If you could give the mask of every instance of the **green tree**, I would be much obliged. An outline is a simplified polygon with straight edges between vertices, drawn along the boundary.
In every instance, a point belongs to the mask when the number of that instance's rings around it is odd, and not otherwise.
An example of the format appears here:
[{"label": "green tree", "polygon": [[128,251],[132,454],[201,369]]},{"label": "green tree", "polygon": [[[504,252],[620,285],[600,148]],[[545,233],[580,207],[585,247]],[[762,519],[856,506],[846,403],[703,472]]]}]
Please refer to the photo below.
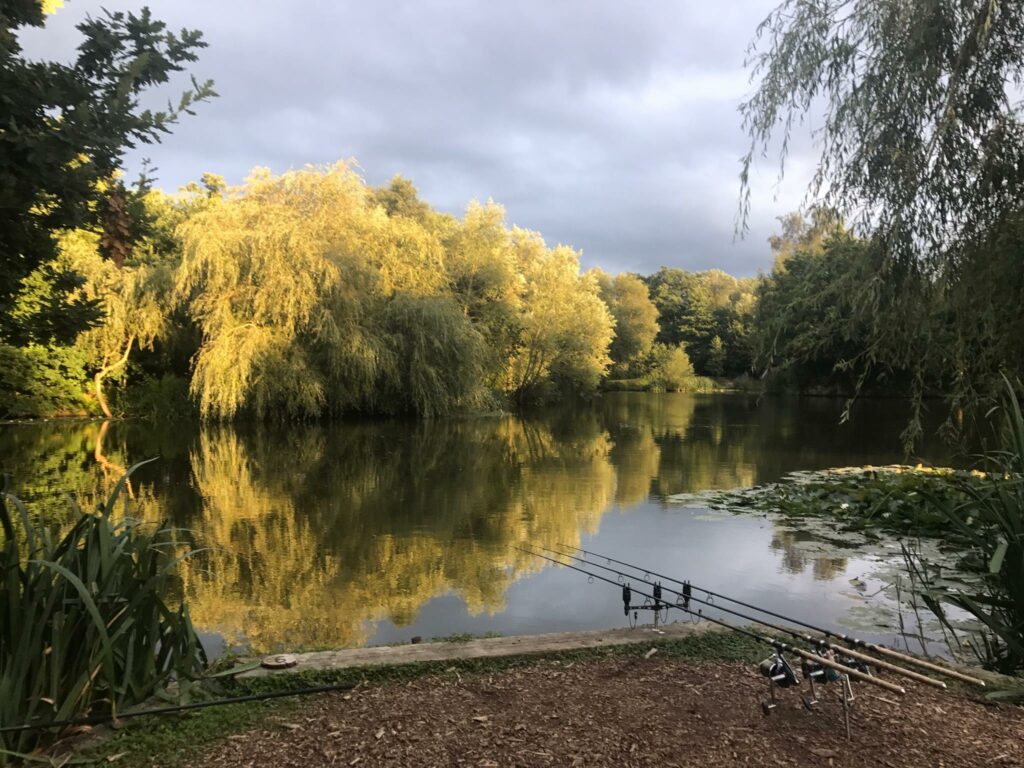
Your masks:
[{"label": "green tree", "polygon": [[[198,102],[214,96],[211,82],[196,83],[182,93],[177,105],[159,112],[141,108],[140,97],[196,60],[196,52],[205,45],[199,32],[188,29],[174,35],[145,8],[140,13],[104,13],[77,26],[83,37],[73,63],[35,61],[25,58],[17,40],[20,28],[44,26],[45,12],[57,6],[26,0],[0,1],[0,91],[6,95],[0,116],[0,208],[5,211],[0,223],[0,337],[14,344],[25,343],[34,329],[12,321],[11,311],[23,279],[56,256],[56,235],[62,230],[109,225],[123,210],[125,201],[109,183],[127,150],[141,143],[153,143]],[[64,293],[73,293],[77,286],[71,286]]]},{"label": "green tree", "polygon": [[782,228],[782,232],[768,238],[774,259],[773,270],[777,272],[784,270],[786,261],[797,251],[807,254],[819,253],[823,250],[825,241],[833,235],[842,233],[844,229],[842,218],[834,211],[823,207],[814,207],[807,217],[796,211],[777,218]]},{"label": "green tree", "polygon": [[820,249],[797,250],[790,253],[783,268],[775,271],[760,284],[752,339],[757,370],[770,374],[781,385],[803,390],[813,387],[827,387],[849,394],[869,375],[859,356],[870,329],[859,317],[856,288],[859,282],[870,277],[877,264],[878,253],[869,242],[841,233],[827,241]]},{"label": "green tree", "polygon": [[484,205],[474,202],[468,206],[462,219],[446,233],[444,243],[450,290],[484,338],[485,345],[482,364],[482,375],[485,385],[496,391],[508,391],[507,375],[509,362],[515,354],[522,331],[523,294],[522,277],[510,233],[506,226],[504,209],[490,201]]},{"label": "green tree", "polygon": [[594,274],[599,286],[600,294],[615,321],[615,335],[609,349],[609,354],[618,375],[627,376],[639,373],[630,369],[647,356],[659,330],[657,308],[651,300],[646,284],[636,275],[620,274],[613,277],[595,269]]},{"label": "green tree", "polygon": [[707,361],[707,371],[710,376],[721,376],[725,373],[726,363],[726,350],[720,335],[715,335],[712,340]]},{"label": "green tree", "polygon": [[652,386],[655,390],[673,392],[687,389],[689,381],[695,376],[693,367],[683,346],[671,346],[655,342],[650,352],[650,370],[649,379]]},{"label": "green tree", "polygon": [[372,197],[375,202],[383,207],[389,216],[402,216],[416,220],[422,223],[427,223],[431,217],[436,215],[428,204],[420,199],[416,188],[411,181],[396,174],[388,184],[372,191]]},{"label": "green tree", "polygon": [[119,267],[113,262],[100,256],[99,239],[91,233],[79,230],[63,236],[60,243],[62,255],[86,276],[86,294],[103,309],[102,322],[82,333],[76,341],[76,346],[85,352],[93,372],[93,393],[104,416],[109,419],[113,414],[104,391],[104,381],[110,377],[124,373],[134,348],[150,349],[166,326],[171,304],[172,271],[167,264],[126,264]]},{"label": "green tree", "polygon": [[674,268],[662,267],[658,272],[645,278],[653,302],[658,309],[660,330],[656,341],[671,346],[685,344],[688,353],[698,373],[705,373],[711,341],[715,330],[711,295],[698,275]]}]

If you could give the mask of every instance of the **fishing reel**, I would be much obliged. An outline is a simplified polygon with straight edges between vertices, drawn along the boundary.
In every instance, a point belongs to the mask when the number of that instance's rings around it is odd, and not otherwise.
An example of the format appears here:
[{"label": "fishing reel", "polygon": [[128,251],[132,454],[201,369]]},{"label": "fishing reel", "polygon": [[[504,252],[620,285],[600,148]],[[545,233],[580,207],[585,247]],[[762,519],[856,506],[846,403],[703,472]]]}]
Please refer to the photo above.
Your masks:
[{"label": "fishing reel", "polygon": [[[838,682],[840,687],[839,698],[842,704],[847,738],[850,739],[850,708],[855,698],[850,676],[813,659],[803,658],[801,665],[802,672],[809,684],[809,696],[801,696],[801,700],[805,708],[810,712],[819,702],[816,684],[825,685]],[[852,658],[839,656],[834,650],[820,648],[814,653],[823,660],[838,663],[858,671],[867,671],[867,665],[863,662]]]},{"label": "fishing reel", "polygon": [[763,661],[759,665],[759,672],[770,680],[773,685],[783,689],[799,685],[800,681],[796,671],[784,656],[780,653]]},{"label": "fishing reel", "polygon": [[[841,680],[841,675],[834,668],[805,657],[801,662],[801,671],[804,677],[808,682],[810,691],[809,696],[801,696],[802,705],[809,711],[819,702],[815,684],[825,685]],[[834,653],[828,650],[818,649],[815,654],[821,658],[834,661],[835,657]]]},{"label": "fishing reel", "polygon": [[[804,677],[813,683],[815,682],[825,684],[837,681],[840,677],[839,673],[835,670],[822,664],[812,660],[805,658],[801,660],[801,671]],[[827,655],[819,651],[818,655],[824,658],[832,659],[831,655]]]},{"label": "fishing reel", "polygon": [[777,705],[775,690],[779,688],[788,688],[800,685],[800,679],[796,671],[781,652],[777,652],[774,656],[764,660],[759,664],[758,668],[761,674],[768,678],[769,684],[769,700],[762,703],[762,711],[766,717]]},{"label": "fishing reel", "polygon": [[870,664],[859,658],[855,658],[846,656],[837,656],[835,659],[838,663],[862,673],[866,675],[871,675],[872,673]]}]

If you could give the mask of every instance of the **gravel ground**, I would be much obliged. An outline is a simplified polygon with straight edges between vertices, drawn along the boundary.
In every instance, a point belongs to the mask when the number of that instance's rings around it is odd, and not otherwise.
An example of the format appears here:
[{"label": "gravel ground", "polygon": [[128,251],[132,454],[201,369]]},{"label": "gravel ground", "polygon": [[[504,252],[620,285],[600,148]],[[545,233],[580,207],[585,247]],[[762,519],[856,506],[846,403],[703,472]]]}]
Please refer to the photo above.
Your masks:
[{"label": "gravel ground", "polygon": [[829,686],[815,712],[805,711],[796,690],[781,691],[779,708],[765,718],[759,704],[766,696],[766,682],[749,665],[723,662],[689,663],[655,656],[649,659],[613,659],[568,663],[548,662],[520,670],[463,678],[450,674],[317,697],[288,716],[250,732],[232,736],[191,763],[197,766],[633,766],[799,765],[804,766],[1024,766],[1024,707],[982,705],[963,696],[911,684],[901,700],[886,692],[859,684],[852,714],[853,741],[846,742],[836,685]]}]

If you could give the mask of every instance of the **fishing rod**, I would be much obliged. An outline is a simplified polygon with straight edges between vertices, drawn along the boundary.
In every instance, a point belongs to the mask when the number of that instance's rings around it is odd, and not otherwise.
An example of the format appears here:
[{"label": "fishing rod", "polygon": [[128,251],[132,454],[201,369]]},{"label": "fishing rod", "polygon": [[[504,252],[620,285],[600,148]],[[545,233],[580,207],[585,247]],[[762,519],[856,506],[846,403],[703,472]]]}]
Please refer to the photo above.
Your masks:
[{"label": "fishing rod", "polygon": [[860,647],[879,655],[910,665],[981,687],[985,687],[986,683],[980,679],[900,652],[835,631],[819,627],[801,620],[795,619],[683,581],[613,558],[575,546],[560,544],[561,547],[578,551],[586,555],[602,559],[610,563],[615,563],[650,576],[661,578],[684,586],[688,585],[709,596],[730,602],[803,627],[856,647]]},{"label": "fishing rod", "polygon": [[278,690],[219,699],[146,709],[133,710],[116,714],[107,714],[88,716],[77,718],[6,726],[0,727],[0,733],[16,732],[34,730],[45,730],[50,728],[101,724],[139,717],[188,711],[233,704],[262,701],[281,698],[351,690],[355,688],[357,684],[350,682],[295,689]]},{"label": "fishing rod", "polygon": [[[903,695],[907,692],[903,687],[870,675],[809,651],[734,625],[722,620],[709,617],[700,612],[672,603],[664,603],[668,607],[675,608],[718,625],[759,642],[770,646],[780,653],[790,653],[815,664],[827,667],[851,678],[877,686],[896,694]],[[594,572],[552,558],[528,548],[516,547],[521,551],[584,574],[593,579],[597,579],[623,589],[623,599],[628,613],[629,607],[629,598],[633,592],[638,596],[654,601],[654,596],[633,588]]]},{"label": "fishing rod", "polygon": [[693,596],[691,591],[685,587],[682,592],[644,578],[635,577],[607,566],[540,545],[540,549],[595,567],[611,572],[623,578],[635,578],[654,587],[655,610],[659,603],[669,606],[660,596],[662,589],[683,599],[685,605],[690,601],[719,610],[745,620],[757,623],[822,649],[847,657],[863,664],[870,664],[880,669],[884,669],[912,680],[941,689],[948,688],[945,683],[899,666],[844,647],[835,646],[824,639],[801,633],[794,629],[770,622]]}]

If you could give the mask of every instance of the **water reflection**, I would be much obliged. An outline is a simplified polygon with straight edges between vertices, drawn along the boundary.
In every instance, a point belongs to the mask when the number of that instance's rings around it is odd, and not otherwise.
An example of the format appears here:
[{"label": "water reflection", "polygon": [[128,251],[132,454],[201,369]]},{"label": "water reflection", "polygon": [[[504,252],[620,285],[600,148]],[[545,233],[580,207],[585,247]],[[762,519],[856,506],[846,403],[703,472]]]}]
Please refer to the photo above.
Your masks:
[{"label": "water reflection", "polygon": [[847,567],[847,559],[811,554],[799,545],[803,542],[812,541],[814,536],[798,531],[775,529],[771,537],[770,548],[781,555],[781,567],[791,574],[801,574],[811,567],[815,580],[822,581],[829,581],[844,573]]},{"label": "water reflection", "polygon": [[[67,490],[89,507],[107,494],[128,465],[159,454],[161,460],[138,469],[132,488],[137,513],[148,520],[171,519],[201,551],[185,565],[183,586],[199,628],[243,641],[257,651],[353,645],[390,639],[403,628],[513,632],[606,625],[613,620],[603,607],[584,601],[573,610],[552,614],[550,596],[526,588],[543,565],[515,548],[526,543],[548,546],[599,539],[603,550],[619,551],[638,530],[657,540],[664,558],[697,562],[701,551],[731,551],[733,557],[717,566],[771,581],[808,574],[813,581],[838,583],[849,565],[846,560],[804,556],[790,532],[765,530],[763,522],[745,520],[732,525],[700,523],[659,502],[668,494],[767,482],[790,470],[899,460],[897,403],[867,403],[864,417],[839,428],[839,404],[829,401],[756,401],[746,397],[622,394],[524,419],[512,417],[415,422],[400,421],[281,426],[162,428],[137,423],[12,426],[0,429],[0,468],[13,477],[13,488],[56,524],[70,519],[59,493]],[[627,526],[601,520],[612,509],[622,513]],[[782,564],[768,569],[765,555]]]}]

